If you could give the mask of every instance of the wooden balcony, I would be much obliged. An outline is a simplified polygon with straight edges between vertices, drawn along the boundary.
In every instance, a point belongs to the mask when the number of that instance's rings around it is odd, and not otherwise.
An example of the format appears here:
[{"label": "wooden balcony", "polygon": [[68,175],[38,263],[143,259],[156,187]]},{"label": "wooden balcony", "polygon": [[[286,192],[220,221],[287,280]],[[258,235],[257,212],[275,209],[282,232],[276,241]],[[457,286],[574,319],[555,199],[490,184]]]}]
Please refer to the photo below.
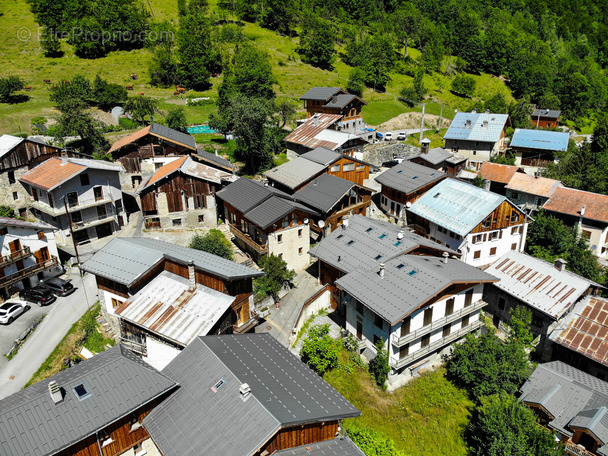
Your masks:
[{"label": "wooden balcony", "polygon": [[31,256],[31,252],[30,247],[26,246],[22,249],[11,253],[7,256],[0,256],[0,267],[5,267],[18,261],[26,258]]},{"label": "wooden balcony", "polygon": [[243,334],[248,332],[256,326],[258,322],[257,319],[252,317],[250,320],[240,325],[236,325],[236,324],[232,326],[232,330],[233,334]]},{"label": "wooden balcony", "polygon": [[567,454],[575,456],[597,456],[593,453],[588,451],[584,448],[572,442],[568,441],[565,446],[566,455]]},{"label": "wooden balcony", "polygon": [[249,234],[244,233],[234,225],[229,223],[229,226],[231,233],[246,245],[252,249],[260,255],[264,255],[268,254],[268,248],[267,244],[261,245],[254,241]]},{"label": "wooden balcony", "polygon": [[147,356],[147,347],[145,343],[142,343],[129,338],[120,337],[120,344],[131,351],[140,356]]},{"label": "wooden balcony", "polygon": [[25,268],[7,276],[0,278],[0,287],[6,287],[11,285],[19,281],[45,270],[58,265],[59,264],[58,257],[53,256],[48,260],[44,261]]}]

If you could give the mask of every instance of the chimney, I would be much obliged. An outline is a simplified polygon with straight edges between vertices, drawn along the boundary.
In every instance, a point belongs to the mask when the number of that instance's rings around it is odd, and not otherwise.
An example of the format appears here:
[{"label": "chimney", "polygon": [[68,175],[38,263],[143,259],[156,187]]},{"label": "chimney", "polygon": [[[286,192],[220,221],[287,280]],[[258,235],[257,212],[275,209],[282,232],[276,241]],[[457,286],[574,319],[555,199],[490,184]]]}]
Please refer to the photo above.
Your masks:
[{"label": "chimney", "polygon": [[380,271],[379,269],[378,275],[382,278],[384,278],[385,274],[385,267],[384,263],[382,263],[378,266],[380,266]]},{"label": "chimney", "polygon": [[534,173],[534,177],[537,178],[541,177],[540,176],[540,172],[539,171],[535,171]]},{"label": "chimney", "polygon": [[429,152],[430,144],[431,141],[427,138],[424,138],[421,142],[421,152],[422,154],[426,154]]},{"label": "chimney", "polygon": [[189,290],[193,290],[196,288],[195,269],[194,265],[194,261],[189,261],[188,266],[189,286]]},{"label": "chimney", "polygon": [[442,262],[445,264],[447,264],[448,260],[449,254],[448,252],[445,252],[442,254],[443,258]]},{"label": "chimney", "polygon": [[61,155],[62,165],[64,165],[68,163],[67,151],[64,149],[61,150]]},{"label": "chimney", "polygon": [[218,152],[216,148],[215,151],[215,156],[218,156]]},{"label": "chimney", "polygon": [[561,272],[565,270],[565,267],[567,263],[566,261],[560,258],[557,258],[554,263],[555,268],[559,271]]},{"label": "chimney", "polygon": [[584,216],[586,208],[586,205],[583,205],[580,212],[582,218]]},{"label": "chimney", "polygon": [[250,386],[246,383],[242,383],[244,384],[241,384],[239,390],[240,396],[243,401],[245,401],[249,398],[251,394],[251,390]]},{"label": "chimney", "polygon": [[335,103],[333,104],[337,103],[337,94],[334,94],[332,97],[332,103]]},{"label": "chimney", "polygon": [[488,191],[490,191],[491,183],[492,182],[488,179],[487,179],[483,181],[483,188]]},{"label": "chimney", "polygon": [[484,129],[488,129],[488,122],[489,121],[485,120],[483,122],[483,127]]},{"label": "chimney", "polygon": [[473,108],[471,112],[472,113],[474,114],[477,113],[477,109],[475,108]]},{"label": "chimney", "polygon": [[472,124],[471,119],[467,119],[466,122],[466,124],[465,124],[467,128],[470,128]]},{"label": "chimney", "polygon": [[318,114],[316,114],[312,116],[313,120],[313,126],[318,126],[318,118],[319,118]]},{"label": "chimney", "polygon": [[397,235],[397,239],[400,240],[402,240],[404,236],[404,232],[403,231],[399,231]]},{"label": "chimney", "polygon": [[60,387],[57,382],[54,380],[48,384],[48,389],[52,400],[53,400],[54,404],[58,404],[62,402],[63,400],[63,395]]}]

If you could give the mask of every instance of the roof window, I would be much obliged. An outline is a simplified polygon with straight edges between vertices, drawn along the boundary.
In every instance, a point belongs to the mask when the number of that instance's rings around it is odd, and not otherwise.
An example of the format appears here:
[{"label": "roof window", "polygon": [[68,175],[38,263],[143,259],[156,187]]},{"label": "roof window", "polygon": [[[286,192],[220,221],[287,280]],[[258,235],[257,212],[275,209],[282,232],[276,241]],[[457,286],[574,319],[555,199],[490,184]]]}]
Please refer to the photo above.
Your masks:
[{"label": "roof window", "polygon": [[397,173],[398,174],[402,173],[403,170],[398,170]]},{"label": "roof window", "polygon": [[417,272],[416,270],[412,270],[407,274],[410,276],[412,276],[416,274]]},{"label": "roof window", "polygon": [[343,234],[339,234],[337,237],[337,239],[341,239],[343,236]]},{"label": "roof window", "polygon": [[379,236],[379,239],[383,239],[388,235],[385,234],[383,234]]},{"label": "roof window", "polygon": [[373,229],[374,228],[370,227],[366,229],[366,232],[369,232],[373,230]]},{"label": "roof window", "polygon": [[347,245],[351,245],[354,244],[355,241],[353,240],[349,240],[351,241],[348,241]]},{"label": "roof window", "polygon": [[395,267],[398,269],[402,269],[406,266],[402,263],[398,265]]},{"label": "roof window", "polygon": [[91,396],[92,395],[87,388],[87,386],[83,383],[81,383],[72,388],[74,389],[73,390],[79,400],[81,401]]},{"label": "roof window", "polygon": [[217,392],[221,387],[225,385],[226,381],[222,378],[210,389],[215,393],[217,393]]},{"label": "roof window", "polygon": [[418,178],[418,176],[414,176],[410,179],[414,180]]},{"label": "roof window", "polygon": [[377,261],[378,260],[382,258],[382,255],[378,255],[373,259]]},{"label": "roof window", "polygon": [[438,193],[437,193],[432,197],[434,198],[438,198],[440,196],[440,192]]},{"label": "roof window", "polygon": [[394,245],[394,246],[398,246],[402,244],[402,241],[397,241]]}]

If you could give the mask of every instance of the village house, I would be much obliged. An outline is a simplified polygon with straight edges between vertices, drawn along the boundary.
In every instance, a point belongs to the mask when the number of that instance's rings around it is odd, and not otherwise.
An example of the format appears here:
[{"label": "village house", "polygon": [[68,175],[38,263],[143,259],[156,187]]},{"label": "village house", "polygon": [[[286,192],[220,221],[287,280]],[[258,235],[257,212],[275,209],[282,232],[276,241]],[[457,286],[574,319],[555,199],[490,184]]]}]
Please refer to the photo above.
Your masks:
[{"label": "village house", "polygon": [[530,117],[531,123],[537,128],[554,128],[558,127],[561,117],[561,111],[557,110],[545,109],[539,108],[535,108],[533,112]]},{"label": "village house", "polygon": [[599,258],[606,258],[608,254],[608,196],[565,187],[558,187],[548,200],[543,207],[547,214],[559,218],[567,225],[576,228],[578,235],[587,238],[590,250]]},{"label": "village house", "polygon": [[421,370],[441,361],[441,355],[447,353],[451,344],[483,326],[480,311],[486,304],[482,299],[484,285],[498,281],[492,275],[454,259],[449,259],[446,251],[444,258],[415,255],[403,255],[378,263],[372,269],[358,269],[339,278],[334,284],[343,292],[342,301],[346,308],[346,329],[357,338],[364,355],[370,360],[376,353],[375,344],[381,340],[388,351],[391,370],[388,381],[392,389],[401,386]]},{"label": "village house", "polygon": [[540,168],[546,168],[548,164],[553,163],[558,157],[558,153],[566,151],[568,147],[569,137],[569,133],[543,130],[523,129],[517,128],[514,132],[509,146],[515,155],[515,165],[522,166],[536,170]]},{"label": "village house", "polygon": [[541,209],[546,202],[555,192],[560,187],[564,185],[559,181],[539,176],[536,172],[534,176],[528,174],[520,173],[515,173],[509,182],[506,186],[506,196],[523,210],[530,212],[535,212]]},{"label": "village house", "polygon": [[532,315],[530,330],[538,340],[536,347],[536,355],[544,361],[551,360],[551,349],[548,338],[554,330],[563,324],[564,319],[577,303],[589,295],[597,293],[604,289],[600,285],[565,269],[565,261],[559,259],[553,264],[517,251],[509,251],[486,269],[488,273],[501,280],[486,288],[484,294],[484,299],[488,304],[487,310],[493,317],[494,326],[501,327],[510,322],[512,309],[522,307],[530,311]]},{"label": "village house", "polygon": [[407,160],[405,160],[395,166],[385,171],[374,179],[381,184],[380,208],[388,215],[397,220],[404,218],[406,208],[417,200],[426,192],[448,176],[445,173]]},{"label": "village house", "polygon": [[564,318],[562,322],[550,335],[550,341],[552,345],[552,359],[562,361],[572,366],[598,378],[604,380],[608,380],[608,300],[599,296],[587,296],[576,304],[570,313]]},{"label": "village house", "polygon": [[478,177],[484,180],[484,187],[485,189],[504,196],[507,196],[506,187],[511,181],[511,180],[516,173],[525,174],[525,173],[520,167],[495,163],[489,162],[482,163],[478,173]]},{"label": "village house", "polygon": [[197,162],[187,155],[169,163],[158,169],[142,187],[138,192],[141,199],[141,205],[144,216],[144,225],[146,229],[173,229],[181,227],[213,226],[217,224],[215,193],[227,184],[237,179],[234,175]]},{"label": "village house", "polygon": [[327,173],[363,186],[365,180],[369,178],[370,168],[370,164],[355,157],[330,150],[323,147],[320,147],[302,155],[301,157],[314,162],[324,165],[327,169]]},{"label": "village house", "polygon": [[223,204],[223,214],[236,243],[256,261],[266,255],[275,255],[284,260],[290,268],[298,271],[306,268],[310,263],[308,252],[310,245],[310,218],[322,216],[317,211],[293,200],[292,196],[274,188],[245,178],[240,178],[215,194]]},{"label": "village house", "polygon": [[27,205],[31,213],[38,219],[55,227],[60,242],[66,244],[70,236],[79,244],[112,235],[128,222],[124,208],[120,184],[119,175],[123,169],[121,165],[99,160],[70,158],[63,156],[59,158],[51,158],[23,175],[19,179],[29,194]]},{"label": "village house", "polygon": [[348,455],[363,455],[349,440],[337,439],[342,419],[358,417],[360,412],[327,383],[267,333],[198,337],[160,372],[143,361],[122,345],[118,345],[0,401],[0,418],[5,425],[0,430],[0,453],[7,456],[39,455],[110,456],[136,456],[151,455],[178,456],[199,454],[209,456],[262,456],[281,453],[294,447],[297,455],[303,445],[319,451],[349,450]]},{"label": "village house", "polygon": [[95,275],[103,312],[112,323],[118,324],[122,341],[155,367],[162,368],[198,335],[247,332],[257,324],[251,313],[253,305],[252,278],[264,276],[264,273],[205,252],[149,238],[114,238],[82,265],[82,270]]},{"label": "village house", "polygon": [[[21,176],[42,162],[52,157],[59,157],[62,153],[62,149],[54,146],[49,145],[38,139],[26,139],[5,134],[0,137],[0,190],[0,204],[13,208],[18,216],[26,218],[28,216],[27,209],[28,193],[19,180]],[[71,157],[78,157],[82,155],[66,149],[63,153]]]},{"label": "village house", "polygon": [[228,173],[234,173],[234,167],[230,161],[222,156],[218,155],[217,150],[212,154],[203,150],[197,150],[196,154],[191,154],[191,157],[196,161]]},{"label": "village house", "polygon": [[362,109],[367,103],[358,96],[351,94],[340,88],[334,87],[314,87],[299,98],[305,102],[305,107],[308,119],[316,114],[329,114],[340,115],[341,117],[337,125],[338,130],[355,134],[367,126],[362,119],[361,113]]},{"label": "village house", "polygon": [[429,150],[428,145],[421,147],[421,153],[410,158],[409,161],[424,166],[446,173],[448,175],[455,177],[462,171],[466,170],[466,158],[453,152],[437,147]]},{"label": "village house", "polygon": [[59,260],[53,227],[41,222],[34,223],[10,218],[0,217],[0,287],[3,297],[7,298],[18,288],[26,289],[36,285],[39,281],[54,277],[62,273],[63,269]]},{"label": "village house", "polygon": [[408,223],[419,234],[459,252],[462,256],[462,261],[473,266],[481,266],[489,264],[510,250],[524,251],[528,223],[524,212],[505,197],[464,182],[449,178],[440,182],[415,202],[408,211]]},{"label": "village house", "polygon": [[115,142],[108,152],[115,161],[122,164],[126,172],[122,177],[121,183],[124,189],[137,189],[147,175],[151,174],[162,166],[184,155],[197,154],[197,149],[194,137],[186,133],[181,132],[153,122],[149,125]]},{"label": "village house", "polygon": [[608,426],[606,413],[608,409],[608,384],[573,367],[559,361],[555,361],[539,365],[520,389],[520,400],[535,412],[541,425],[557,433],[556,437],[565,447],[565,454],[575,456],[608,456]]},{"label": "village house", "polygon": [[505,150],[505,129],[509,121],[508,114],[478,113],[474,111],[470,113],[462,112],[457,113],[444,136],[445,148],[467,158],[467,166],[479,170],[481,164],[497,156],[499,152]]}]

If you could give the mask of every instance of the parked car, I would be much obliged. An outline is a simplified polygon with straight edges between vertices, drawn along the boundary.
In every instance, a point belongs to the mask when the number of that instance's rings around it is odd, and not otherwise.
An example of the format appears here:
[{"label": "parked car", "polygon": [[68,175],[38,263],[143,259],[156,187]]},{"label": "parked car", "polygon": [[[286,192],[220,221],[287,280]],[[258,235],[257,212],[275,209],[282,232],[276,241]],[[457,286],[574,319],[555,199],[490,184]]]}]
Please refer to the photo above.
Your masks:
[{"label": "parked car", "polygon": [[405,140],[407,136],[405,132],[399,132],[396,139],[399,140]]},{"label": "parked car", "polygon": [[35,303],[39,306],[49,305],[57,299],[51,290],[42,285],[38,285],[34,287],[29,289],[23,290],[19,293],[19,298],[23,300]]},{"label": "parked car", "polygon": [[76,290],[72,284],[71,285],[71,280],[66,280],[56,277],[45,282],[41,285],[49,289],[57,296],[67,296],[71,294]]},{"label": "parked car", "polygon": [[384,136],[381,132],[376,132],[376,138],[380,140],[383,140]]},{"label": "parked car", "polygon": [[388,132],[384,134],[384,140],[387,141],[391,141],[393,138],[393,134],[390,132]]},{"label": "parked car", "polygon": [[3,303],[0,307],[0,324],[11,324],[17,317],[26,312],[31,308],[25,301],[14,299],[10,299]]},{"label": "parked car", "polygon": [[398,157],[391,160],[383,162],[382,165],[384,167],[391,168],[401,163],[404,159],[405,158],[403,158]]}]

